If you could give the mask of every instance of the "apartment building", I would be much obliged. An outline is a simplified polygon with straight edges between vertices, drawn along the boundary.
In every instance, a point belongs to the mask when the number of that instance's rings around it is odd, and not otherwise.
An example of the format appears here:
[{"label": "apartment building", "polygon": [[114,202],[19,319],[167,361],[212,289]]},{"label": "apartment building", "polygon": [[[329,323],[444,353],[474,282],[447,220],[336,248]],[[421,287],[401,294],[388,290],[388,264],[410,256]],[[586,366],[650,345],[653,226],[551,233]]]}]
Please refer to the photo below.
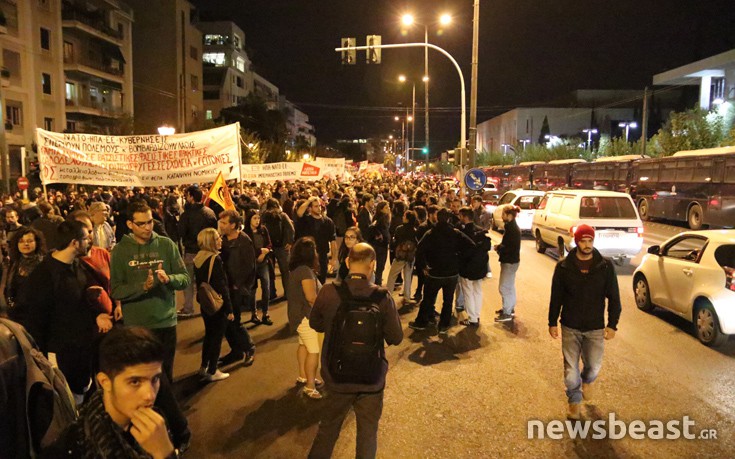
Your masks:
[{"label": "apartment building", "polygon": [[254,72],[253,74],[254,88],[253,92],[264,100],[268,109],[271,110],[275,110],[279,109],[279,88],[262,76]]},{"label": "apartment building", "polygon": [[[0,147],[8,151],[10,168],[9,176],[13,179],[20,175],[21,168],[20,149],[25,146],[30,154],[34,142],[36,126],[51,130],[63,130],[65,122],[64,103],[64,77],[62,63],[62,37],[60,0],[0,0],[0,43],[2,62],[0,97],[5,118],[0,127]],[[3,177],[8,172],[3,164]]]},{"label": "apartment building", "polygon": [[199,22],[199,28],[203,36],[203,52],[202,57],[205,119],[219,119],[220,111],[224,108],[239,105],[254,89],[254,75],[251,68],[252,64],[245,50],[245,34],[237,25],[230,21]]},{"label": "apartment building", "polygon": [[116,121],[123,115],[132,115],[134,106],[132,56],[133,11],[129,6],[116,0],[62,0],[61,18],[63,30],[63,68],[65,76],[64,101],[66,108],[66,130],[70,132],[94,132],[114,134],[128,133],[115,128]]},{"label": "apartment building", "polygon": [[128,0],[136,16],[133,38],[133,63],[136,70],[133,77],[135,113],[134,122],[136,133],[156,133],[158,127],[165,125],[176,128],[176,132],[188,132],[200,129],[204,120],[204,110],[202,84],[202,35],[196,26],[197,14],[191,3],[186,0]]},{"label": "apartment building", "polygon": [[305,146],[312,147],[316,146],[316,138],[314,134],[314,128],[309,122],[309,118],[307,114],[299,109],[296,105],[286,99],[285,97],[281,96],[281,109],[286,117],[286,122],[288,133],[288,142],[290,147],[303,147]]}]

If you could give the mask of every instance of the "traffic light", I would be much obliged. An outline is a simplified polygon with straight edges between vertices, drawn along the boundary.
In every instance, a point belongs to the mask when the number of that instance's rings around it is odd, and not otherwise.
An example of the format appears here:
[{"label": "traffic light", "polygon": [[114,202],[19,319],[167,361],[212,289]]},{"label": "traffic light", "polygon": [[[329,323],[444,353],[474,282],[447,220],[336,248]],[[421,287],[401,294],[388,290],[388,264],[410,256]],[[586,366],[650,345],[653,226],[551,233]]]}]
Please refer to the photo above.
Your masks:
[{"label": "traffic light", "polygon": [[422,149],[422,153],[426,155],[430,152],[429,151],[428,147],[423,147]]},{"label": "traffic light", "polygon": [[343,65],[352,65],[356,64],[356,51],[354,48],[356,45],[356,38],[342,38],[341,43],[343,48],[353,48],[348,50],[343,50],[341,56],[341,61]]},{"label": "traffic light", "polygon": [[445,160],[449,162],[455,162],[455,153],[457,150],[452,149],[454,150],[449,150],[445,153],[442,154],[443,157],[447,157],[446,158]]},{"label": "traffic light", "polygon": [[368,46],[367,55],[367,64],[381,64],[381,48],[373,48],[373,46],[381,46],[381,35],[368,35],[366,38],[366,46]]}]

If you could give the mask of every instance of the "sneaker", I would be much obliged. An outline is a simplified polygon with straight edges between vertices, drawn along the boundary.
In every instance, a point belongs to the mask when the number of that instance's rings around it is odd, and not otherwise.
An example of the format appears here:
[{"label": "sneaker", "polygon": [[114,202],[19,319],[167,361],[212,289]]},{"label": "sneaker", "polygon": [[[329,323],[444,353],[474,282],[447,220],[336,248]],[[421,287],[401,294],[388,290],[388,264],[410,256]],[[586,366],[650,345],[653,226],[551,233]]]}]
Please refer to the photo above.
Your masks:
[{"label": "sneaker", "polygon": [[251,318],[249,322],[256,324],[260,324],[261,323],[261,319],[259,318],[257,314],[252,314]]},{"label": "sneaker", "polygon": [[231,352],[219,359],[218,364],[218,365],[222,366],[226,366],[236,362],[242,359],[244,359],[243,358],[245,354],[240,354],[233,352]]},{"label": "sneaker", "polygon": [[254,358],[255,350],[248,352],[245,355],[243,362],[243,366],[248,367],[254,364]]},{"label": "sneaker", "polygon": [[449,327],[445,327],[439,326],[438,329],[438,334],[442,336],[444,336],[448,335],[449,329]]},{"label": "sneaker", "polygon": [[592,383],[584,383],[582,384],[582,388],[583,396],[584,400],[588,401],[592,399],[594,392],[594,390],[592,386]]},{"label": "sneaker", "polygon": [[187,319],[193,317],[194,317],[195,314],[192,312],[193,313],[186,312],[183,310],[178,310],[177,313],[177,317],[180,319]]},{"label": "sneaker", "polygon": [[214,382],[219,381],[226,379],[230,376],[230,375],[231,374],[222,372],[218,369],[214,374],[207,373],[204,377],[206,381],[210,382]]},{"label": "sneaker", "polygon": [[408,323],[409,328],[416,330],[424,330],[428,327],[426,325],[418,323],[417,321],[412,321]]},{"label": "sneaker", "polygon": [[580,404],[578,403],[569,403],[568,406],[567,418],[571,420],[579,420],[581,417],[580,408]]},{"label": "sneaker", "polygon": [[273,322],[272,321],[268,315],[264,315],[260,321],[260,323],[261,323],[267,326],[272,326],[273,324]]},{"label": "sneaker", "polygon": [[[504,311],[503,310],[502,308],[496,311],[495,310],[496,315],[502,315]],[[510,315],[514,317],[515,317],[515,313],[513,310]]]},{"label": "sneaker", "polygon": [[464,326],[475,327],[479,327],[479,320],[476,322],[470,321],[469,319],[465,319],[461,321],[460,320],[459,324]]},{"label": "sneaker", "polygon": [[505,322],[512,321],[513,319],[513,315],[509,314],[502,313],[497,317],[495,318],[495,322]]}]

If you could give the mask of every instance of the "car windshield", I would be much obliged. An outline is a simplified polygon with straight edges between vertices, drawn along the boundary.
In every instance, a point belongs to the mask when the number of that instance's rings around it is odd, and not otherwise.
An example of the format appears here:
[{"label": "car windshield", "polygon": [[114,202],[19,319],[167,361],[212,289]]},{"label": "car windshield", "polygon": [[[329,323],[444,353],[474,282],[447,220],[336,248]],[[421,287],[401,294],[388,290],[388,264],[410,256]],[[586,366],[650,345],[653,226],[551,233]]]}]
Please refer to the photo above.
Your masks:
[{"label": "car windshield", "polygon": [[538,204],[542,197],[543,196],[521,196],[516,203],[522,210],[532,210],[537,208]]},{"label": "car windshield", "polygon": [[634,207],[630,199],[623,197],[583,197],[580,208],[580,218],[622,219],[636,219],[637,215]]}]

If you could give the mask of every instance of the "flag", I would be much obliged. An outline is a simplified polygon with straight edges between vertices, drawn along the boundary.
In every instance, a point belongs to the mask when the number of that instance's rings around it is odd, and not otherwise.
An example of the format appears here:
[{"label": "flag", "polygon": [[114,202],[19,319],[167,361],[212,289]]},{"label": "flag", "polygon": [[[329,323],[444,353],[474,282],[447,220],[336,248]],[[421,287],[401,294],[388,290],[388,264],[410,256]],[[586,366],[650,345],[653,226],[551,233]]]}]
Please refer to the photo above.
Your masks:
[{"label": "flag", "polygon": [[226,210],[237,210],[230,194],[229,190],[221,171],[212,185],[206,200],[213,200]]}]

